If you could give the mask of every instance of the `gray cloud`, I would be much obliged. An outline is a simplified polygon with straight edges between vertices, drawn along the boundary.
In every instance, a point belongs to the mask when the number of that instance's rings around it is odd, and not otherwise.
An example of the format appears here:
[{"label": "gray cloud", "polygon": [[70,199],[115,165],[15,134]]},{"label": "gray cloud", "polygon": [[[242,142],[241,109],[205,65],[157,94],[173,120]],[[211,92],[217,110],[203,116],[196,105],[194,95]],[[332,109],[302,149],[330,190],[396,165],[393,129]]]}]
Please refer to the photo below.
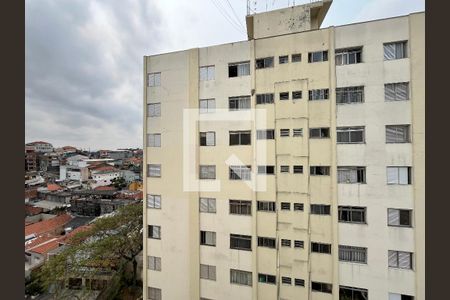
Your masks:
[{"label": "gray cloud", "polygon": [[42,1],[26,1],[26,140],[47,140],[59,146],[70,144],[81,147],[104,148],[112,148],[132,146],[142,146],[142,56],[159,50],[157,45],[162,43],[160,10],[152,1],[108,1],[40,0]]}]

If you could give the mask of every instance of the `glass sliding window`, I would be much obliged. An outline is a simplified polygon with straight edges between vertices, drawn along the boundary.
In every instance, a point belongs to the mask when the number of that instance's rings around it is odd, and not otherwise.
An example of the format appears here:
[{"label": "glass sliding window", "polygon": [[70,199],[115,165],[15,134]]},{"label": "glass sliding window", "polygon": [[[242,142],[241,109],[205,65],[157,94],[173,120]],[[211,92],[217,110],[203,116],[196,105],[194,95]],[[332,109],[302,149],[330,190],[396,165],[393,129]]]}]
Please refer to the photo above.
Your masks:
[{"label": "glass sliding window", "polygon": [[406,209],[400,209],[388,208],[388,226],[410,227],[412,226],[412,210]]},{"label": "glass sliding window", "polygon": [[359,247],[343,245],[339,245],[339,260],[342,261],[360,263],[367,264],[367,248],[363,247]]},{"label": "glass sliding window", "polygon": [[156,72],[154,73],[149,73],[148,76],[147,80],[148,82],[148,86],[151,87],[160,86],[161,84],[161,74],[160,72]]},{"label": "glass sliding window", "polygon": [[329,99],[329,89],[316,89],[312,90],[309,90],[309,99],[310,101],[321,100],[325,100]]},{"label": "glass sliding window", "polygon": [[230,249],[243,250],[251,251],[252,250],[251,245],[251,236],[245,235],[234,234],[230,234]]},{"label": "glass sliding window", "polygon": [[251,201],[245,200],[231,200],[230,198],[229,203],[229,212],[230,214],[243,215],[251,215]]},{"label": "glass sliding window", "polygon": [[274,103],[274,94],[270,93],[266,93],[268,94],[257,94],[256,97],[256,104],[269,104]]},{"label": "glass sliding window", "polygon": [[199,178],[202,179],[216,179],[216,166],[214,165],[200,165],[199,169],[200,173]]},{"label": "glass sliding window", "polygon": [[159,164],[148,164],[147,167],[147,176],[150,177],[161,177],[161,165]]},{"label": "glass sliding window", "polygon": [[362,103],[364,102],[364,86],[352,86],[350,87],[344,87],[336,88],[336,103],[339,104]]},{"label": "glass sliding window", "polygon": [[335,52],[335,58],[336,64],[337,66],[342,65],[361,63],[362,61],[362,47],[354,47],[356,48],[337,49]]},{"label": "glass sliding window", "polygon": [[310,175],[319,176],[323,175],[327,176],[330,175],[330,167],[328,166],[311,166],[310,169]]},{"label": "glass sliding window", "polygon": [[228,73],[229,77],[237,77],[246,76],[250,75],[250,62],[248,61],[245,62],[231,63],[228,65]]},{"label": "glass sliding window", "polygon": [[251,143],[251,131],[230,131],[229,134],[229,145],[250,145]]},{"label": "glass sliding window", "polygon": [[353,287],[341,286],[339,288],[339,299],[342,300],[365,300],[369,299],[368,296],[368,290],[366,289]]},{"label": "glass sliding window", "polygon": [[308,62],[311,63],[317,62],[328,61],[328,51],[318,51],[314,52],[309,52],[308,55]]},{"label": "glass sliding window", "polygon": [[310,131],[310,138],[329,138],[330,136],[329,128],[310,128],[309,133]]},{"label": "glass sliding window", "polygon": [[199,201],[200,212],[211,213],[216,213],[216,199],[214,198],[207,198],[201,197],[200,196]]},{"label": "glass sliding window", "polygon": [[291,60],[293,63],[297,62],[301,62],[301,54],[299,53],[297,54],[292,54],[291,56]]},{"label": "glass sliding window", "polygon": [[148,196],[147,194],[147,208],[161,209],[161,195],[153,195],[149,194]]},{"label": "glass sliding window", "polygon": [[261,247],[273,248],[274,250],[276,247],[276,239],[274,238],[262,237],[258,237],[258,246]]},{"label": "glass sliding window", "polygon": [[411,184],[411,167],[387,167],[387,184],[405,185],[410,184]]},{"label": "glass sliding window", "polygon": [[269,129],[265,130],[257,130],[257,139],[260,140],[269,139],[273,139],[275,138],[274,134],[274,130],[272,129]]},{"label": "glass sliding window", "polygon": [[330,205],[315,204],[311,204],[310,208],[311,210],[311,214],[322,215],[330,215]]},{"label": "glass sliding window", "polygon": [[365,224],[366,222],[366,207],[350,206],[339,206],[338,209],[338,218],[339,222],[354,223]]},{"label": "glass sliding window", "polygon": [[274,57],[265,57],[267,58],[262,58],[256,59],[256,69],[260,69],[273,67],[274,63]]},{"label": "glass sliding window", "polygon": [[147,134],[147,146],[150,147],[161,147],[161,134],[157,133],[153,134]]},{"label": "glass sliding window", "polygon": [[386,43],[383,45],[384,51],[384,60],[391,60],[400,59],[408,57],[407,48],[407,41],[399,41],[401,42],[396,42]]},{"label": "glass sliding window", "polygon": [[229,179],[232,180],[251,180],[251,166],[249,165],[247,166],[230,166],[229,169]]},{"label": "glass sliding window", "polygon": [[413,253],[409,252],[399,251],[389,250],[388,253],[388,263],[389,267],[394,268],[408,269],[412,269],[412,257]]},{"label": "glass sliding window", "polygon": [[365,139],[365,127],[363,126],[358,126],[356,127],[337,127],[337,143],[341,144],[354,143],[364,143]]},{"label": "glass sliding window", "polygon": [[202,99],[200,100],[199,101],[199,107],[200,113],[211,113],[215,112],[216,105],[215,104],[215,99]]},{"label": "glass sliding window", "polygon": [[199,75],[200,81],[207,81],[214,80],[215,78],[215,66],[213,65],[211,66],[206,66],[200,67],[199,71]]},{"label": "glass sliding window", "polygon": [[366,183],[366,168],[364,167],[356,167],[350,166],[352,167],[338,167],[337,170],[338,183],[345,183],[349,184],[356,183]]},{"label": "glass sliding window", "polygon": [[279,64],[285,64],[289,62],[289,56],[287,55],[282,55],[284,56],[279,56]]},{"label": "glass sliding window", "polygon": [[207,231],[200,231],[200,244],[203,245],[212,246],[216,246],[216,234],[215,232]]},{"label": "glass sliding window", "polygon": [[386,143],[407,143],[411,142],[410,139],[410,125],[386,125]]},{"label": "glass sliding window", "polygon": [[246,110],[251,108],[251,97],[249,96],[236,96],[232,97],[229,97],[229,110],[231,111]]},{"label": "glass sliding window", "polygon": [[215,146],[215,132],[200,132],[200,146]]},{"label": "glass sliding window", "polygon": [[234,269],[230,269],[230,283],[233,284],[243,285],[252,286],[252,273],[247,271],[240,270]]},{"label": "glass sliding window", "polygon": [[275,202],[271,201],[257,201],[257,210],[260,211],[265,211],[274,212],[276,211],[276,207]]},{"label": "glass sliding window", "polygon": [[147,104],[147,116],[150,117],[160,117],[161,115],[161,103],[149,103],[151,104]]},{"label": "glass sliding window", "polygon": [[385,100],[388,101],[398,101],[409,100],[409,82],[401,82],[397,83],[391,83],[385,84]]}]

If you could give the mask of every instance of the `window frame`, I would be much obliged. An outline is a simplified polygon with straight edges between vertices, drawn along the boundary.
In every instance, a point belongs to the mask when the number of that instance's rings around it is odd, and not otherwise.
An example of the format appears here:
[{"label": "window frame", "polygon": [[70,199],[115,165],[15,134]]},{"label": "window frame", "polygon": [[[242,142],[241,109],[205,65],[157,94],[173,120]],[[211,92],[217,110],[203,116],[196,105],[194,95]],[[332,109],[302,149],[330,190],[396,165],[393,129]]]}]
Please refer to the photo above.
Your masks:
[{"label": "window frame", "polygon": [[[337,144],[364,144],[365,142],[365,126],[355,126],[349,127],[346,126],[342,127],[337,127],[336,130],[336,140]],[[362,139],[360,140],[352,141],[352,133],[354,133],[355,132],[361,132],[361,135]],[[348,136],[348,141],[343,141],[339,139],[341,138],[344,133],[349,135]],[[355,137],[354,135],[353,138]]]},{"label": "window frame", "polygon": [[[367,207],[357,206],[339,205],[338,208],[338,222],[342,223],[355,224],[367,224]],[[361,214],[362,218],[361,217],[362,221],[357,221],[357,218],[354,217],[354,213]],[[344,213],[348,216],[348,220],[344,220]]]},{"label": "window frame", "polygon": [[[199,146],[203,147],[207,147],[216,146],[216,136],[215,131],[206,131],[202,132],[199,132]],[[208,134],[212,134],[213,136],[213,144],[208,144],[208,138]],[[210,142],[212,140],[210,139],[209,139]],[[202,142],[203,140],[204,142],[204,143]]]},{"label": "window frame", "polygon": [[258,200],[257,203],[257,211],[268,212],[276,212],[276,202],[274,201],[264,201]]},{"label": "window frame", "polygon": [[338,105],[351,104],[357,104],[364,103],[365,101],[365,89],[363,85],[361,86],[356,86],[338,87],[335,89],[336,95],[336,104]]},{"label": "window frame", "polygon": [[[229,214],[232,215],[244,215],[251,216],[252,214],[252,201],[248,200],[229,199]],[[235,209],[232,209],[232,207],[235,207]],[[238,212],[232,212],[234,210]],[[249,212],[247,213],[242,213],[244,212]]]},{"label": "window frame", "polygon": [[159,225],[148,225],[148,238],[150,239],[154,239],[161,240],[161,226]]},{"label": "window frame", "polygon": [[[199,197],[199,212],[204,213],[211,213],[215,214],[217,212],[216,199],[217,198],[207,197]],[[202,210],[202,207],[205,207],[205,205],[202,205],[202,201],[205,202],[206,202],[206,210]],[[212,204],[213,203],[215,204]]]},{"label": "window frame", "polygon": [[147,86],[150,87],[154,87],[161,86],[161,72],[149,72],[147,75]]},{"label": "window frame", "polygon": [[[364,46],[359,46],[355,47],[336,49],[335,52],[335,62],[336,66],[350,65],[353,64],[363,63],[362,57],[363,47]],[[354,61],[355,62],[350,62],[352,57]]]},{"label": "window frame", "polygon": [[[309,128],[309,138],[312,139],[326,139],[331,137],[330,130],[330,128],[328,127],[315,127],[313,128]],[[316,132],[318,132],[318,135],[312,134]]]},{"label": "window frame", "polygon": [[[202,180],[216,180],[216,175],[217,177],[216,170],[216,166],[214,165],[199,165],[199,179]],[[211,169],[212,169],[214,174],[210,176]],[[201,170],[205,168],[208,169],[207,171],[203,171]],[[205,175],[207,176],[204,176]]]},{"label": "window frame", "polygon": [[[409,45],[408,40],[401,40],[403,41],[399,41],[389,42],[383,43],[383,57],[384,61],[390,61],[395,60],[408,58],[409,54]],[[391,58],[387,57],[386,52],[386,47],[390,45],[394,45],[394,57]],[[401,50],[402,56],[398,58],[397,46],[401,44],[402,52]]]},{"label": "window frame", "polygon": [[[251,251],[252,251],[252,236],[250,235],[234,234],[230,233],[230,249],[234,250]],[[249,245],[249,247],[244,247],[244,243]]]},{"label": "window frame", "polygon": [[200,230],[200,244],[201,246],[205,246],[216,247],[217,240],[216,239],[216,232],[203,230]]},{"label": "window frame", "polygon": [[[411,209],[387,208],[387,225],[391,227],[392,227],[413,228],[413,210]],[[395,224],[391,222],[391,215],[394,211],[398,213],[398,224]],[[408,214],[408,224],[402,224],[402,211],[403,213],[407,212]]]},{"label": "window frame", "polygon": [[273,129],[260,129],[262,130],[257,130],[257,134],[256,139],[259,140],[274,140],[275,138],[275,130]]},{"label": "window frame", "polygon": [[251,180],[252,174],[251,165],[232,165],[234,166],[229,166],[229,180]]},{"label": "window frame", "polygon": [[274,104],[274,94],[272,93],[264,93],[260,94],[256,94],[256,105]]},{"label": "window frame", "polygon": [[368,249],[369,248],[365,247],[346,245],[338,245],[338,259],[340,262],[344,262],[362,264],[367,264],[368,262]]},{"label": "window frame", "polygon": [[[308,52],[308,63],[311,63],[324,62],[328,61],[328,50],[318,50],[320,51],[316,51]],[[314,56],[317,55],[320,54],[320,58]]]},{"label": "window frame", "polygon": [[[312,176],[330,176],[331,168],[330,166],[310,166],[310,171],[309,175]],[[317,171],[323,169],[323,174],[318,174]],[[321,171],[320,173],[322,173]]]},{"label": "window frame", "polygon": [[[399,269],[410,270],[414,270],[414,266],[412,265],[414,264],[413,257],[413,252],[394,250],[388,250],[388,267],[390,268]],[[408,254],[409,256],[409,267],[401,267],[400,264],[400,254]],[[393,265],[391,263],[391,256],[392,258],[394,254],[395,256],[395,263],[397,264]]]},{"label": "window frame", "polygon": [[[147,177],[156,178],[161,178],[162,174],[162,165],[160,164],[147,164]],[[159,170],[159,174],[157,175],[151,175],[150,169],[153,169],[151,168],[158,168]],[[155,171],[157,169],[153,170]]]},{"label": "window frame", "polygon": [[[259,58],[255,59],[255,69],[260,69],[273,68],[274,66],[274,56],[271,56],[267,57]],[[261,64],[262,62],[262,66]]]},{"label": "window frame", "polygon": [[[147,147],[158,148],[162,147],[161,146],[161,133],[148,133],[147,136]],[[153,140],[153,144],[152,142]]]},{"label": "window frame", "polygon": [[[153,118],[156,117],[161,117],[161,102],[157,102],[155,103],[147,103],[147,117]],[[155,109],[155,107],[159,107],[159,109]]]},{"label": "window frame", "polygon": [[311,101],[316,101],[329,100],[329,90],[328,88],[324,88],[322,89],[316,89],[308,90],[308,100]]},{"label": "window frame", "polygon": [[[411,143],[411,125],[409,124],[397,124],[393,125],[385,125],[385,140],[386,144],[402,144]],[[392,130],[390,131],[395,131],[395,137],[390,136],[390,138],[394,138],[394,140],[388,140],[388,129]],[[403,135],[403,137],[407,137],[405,139],[401,139],[398,137],[402,137],[402,136],[400,130],[401,128],[405,130],[405,132]],[[392,135],[393,133],[394,132],[389,133]]]},{"label": "window frame", "polygon": [[325,204],[310,204],[310,214],[317,215],[331,215],[331,205]]},{"label": "window frame", "polygon": [[[340,184],[366,184],[367,182],[367,176],[366,167],[364,166],[338,166],[337,169],[337,183]],[[347,180],[342,182],[340,177],[344,177],[343,176],[339,174],[345,171],[347,172],[351,172],[350,177],[352,177],[356,178],[356,181],[352,181],[347,178]],[[354,171],[357,174],[353,174]]]},{"label": "window frame", "polygon": [[[161,209],[162,199],[161,195],[153,194],[147,194],[147,208],[156,209]],[[157,207],[158,200],[157,202],[156,200],[158,197],[159,199],[159,207]],[[153,199],[148,199],[151,198]]]},{"label": "window frame", "polygon": [[[251,130],[239,130],[235,131],[229,131],[229,146],[246,146],[251,145],[252,136],[251,135]],[[238,143],[232,143],[232,136],[237,136],[238,138]],[[243,143],[243,136],[247,136],[248,134],[248,143]]]},{"label": "window frame", "polygon": [[[233,78],[246,76],[250,76],[251,74],[251,72],[250,61],[244,61],[240,62],[228,63],[228,78]],[[236,67],[236,76],[230,76],[230,68],[233,68],[231,67]],[[243,69],[244,69],[248,70],[248,74],[242,72]],[[247,65],[249,66],[244,68],[242,67],[240,69],[240,66],[246,66]]]},{"label": "window frame", "polygon": [[[199,69],[199,81],[210,81],[215,80],[215,65],[206,65],[204,66],[200,66]],[[206,77],[202,77],[202,70],[206,70]],[[204,72],[203,74],[205,74]]]},{"label": "window frame", "polygon": [[[206,98],[204,99],[199,99],[199,113],[201,114],[210,113],[214,113],[216,110],[216,103],[215,98]],[[204,103],[206,102],[206,108],[202,108],[200,104]],[[211,106],[210,108],[210,103],[214,103],[213,107]]]},{"label": "window frame", "polygon": [[[228,107],[229,111],[238,111],[247,110],[251,109],[251,96],[247,95],[243,95],[239,96],[234,96],[228,97]],[[241,106],[241,102],[244,103],[248,103],[248,107],[242,105],[242,108]],[[233,106],[237,106],[235,107],[231,107]]]}]

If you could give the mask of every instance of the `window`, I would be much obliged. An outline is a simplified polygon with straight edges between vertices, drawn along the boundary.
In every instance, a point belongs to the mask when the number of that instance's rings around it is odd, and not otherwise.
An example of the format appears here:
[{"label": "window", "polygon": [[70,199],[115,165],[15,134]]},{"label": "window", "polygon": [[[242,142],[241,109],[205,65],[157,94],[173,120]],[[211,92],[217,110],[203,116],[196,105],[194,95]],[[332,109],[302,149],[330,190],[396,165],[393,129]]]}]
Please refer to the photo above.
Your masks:
[{"label": "window", "polygon": [[322,215],[330,215],[330,205],[313,204],[312,203],[310,207],[311,209],[311,214]]},{"label": "window", "polygon": [[216,179],[216,166],[212,165],[200,165],[200,171],[199,178],[202,179]]},{"label": "window", "polygon": [[276,208],[275,202],[269,201],[257,201],[257,207],[258,211],[264,211],[275,212]]},{"label": "window", "polygon": [[162,298],[162,294],[161,289],[158,288],[148,287],[148,296],[149,300],[161,300]]},{"label": "window", "polygon": [[216,109],[215,103],[215,99],[203,99],[199,100],[199,107],[200,113],[211,113],[215,112],[215,107]]},{"label": "window", "polygon": [[215,232],[207,231],[200,231],[200,244],[203,245],[212,246],[216,246],[216,234]]},{"label": "window", "polygon": [[316,175],[314,176],[325,175],[330,175],[330,167],[328,166],[313,166],[311,167],[310,168],[310,175]]},{"label": "window", "polygon": [[229,134],[229,145],[250,145],[251,143],[251,131],[230,131]]},{"label": "window", "polygon": [[293,130],[293,137],[302,137],[303,135],[303,129],[301,128],[296,128],[294,129]]},{"label": "window", "polygon": [[276,284],[276,276],[272,275],[265,274],[259,273],[258,276],[258,282],[263,283]]},{"label": "window", "polygon": [[328,51],[319,51],[315,52],[309,52],[308,55],[308,62],[311,63],[317,62],[328,61]]},{"label": "window", "polygon": [[295,240],[294,243],[294,248],[304,248],[304,241],[299,240]]},{"label": "window", "polygon": [[290,129],[280,129],[280,136],[283,137],[289,137],[290,135]]},{"label": "window", "polygon": [[331,244],[327,244],[314,242],[311,242],[311,252],[321,253],[330,254],[331,254]]},{"label": "window", "polygon": [[148,225],[148,237],[154,239],[161,239],[161,226],[153,225]]},{"label": "window", "polygon": [[273,67],[274,62],[274,58],[272,57],[268,57],[264,58],[256,59],[256,69],[260,69]]},{"label": "window", "polygon": [[281,210],[290,210],[290,203],[288,202],[281,202]]},{"label": "window", "polygon": [[362,47],[356,47],[358,48],[337,49],[335,52],[335,57],[336,65],[343,65],[361,63],[362,61]]},{"label": "window", "polygon": [[291,247],[291,240],[285,239],[281,239],[281,246],[284,247]]},{"label": "window", "polygon": [[200,265],[200,278],[210,280],[216,281],[216,266],[201,264]]},{"label": "window", "polygon": [[147,208],[161,209],[161,195],[153,195],[149,194],[148,196],[147,194]]},{"label": "window", "polygon": [[285,64],[289,62],[289,56],[287,55],[282,55],[284,56],[279,56],[279,64]]},{"label": "window", "polygon": [[200,67],[199,73],[200,79],[200,81],[205,81],[214,80],[215,78],[215,66],[213,65],[211,66],[206,66]]},{"label": "window", "polygon": [[305,282],[304,279],[301,279],[295,278],[294,282],[295,286],[303,286],[303,287],[305,286]]},{"label": "window", "polygon": [[388,253],[388,263],[389,267],[394,268],[408,269],[412,269],[412,253],[410,252],[398,251],[389,250]]},{"label": "window", "polygon": [[152,256],[148,256],[148,269],[156,271],[161,271],[161,258],[159,257]]},{"label": "window", "polygon": [[149,73],[148,76],[148,85],[149,87],[160,86],[161,84],[161,73],[159,72],[155,72],[157,73]]},{"label": "window", "polygon": [[249,96],[236,96],[232,97],[229,97],[229,110],[231,111],[246,110],[251,108],[251,97]]},{"label": "window", "polygon": [[310,101],[319,100],[325,100],[329,98],[329,89],[316,89],[314,90],[310,90],[309,93],[309,99]]},{"label": "window", "polygon": [[326,293],[332,293],[332,284],[319,282],[311,282],[311,290],[314,291]]},{"label": "window", "polygon": [[302,91],[294,91],[293,90],[292,95],[293,100],[297,100],[302,98]]},{"label": "window", "polygon": [[257,130],[257,138],[258,140],[269,139],[274,139],[274,131],[273,129],[270,129],[266,130]]},{"label": "window", "polygon": [[283,166],[280,166],[280,173],[289,173],[289,171],[290,167],[285,165],[281,165]]},{"label": "window", "polygon": [[359,247],[343,245],[339,245],[339,260],[342,261],[360,263],[366,264],[367,262],[367,248],[363,247]]},{"label": "window", "polygon": [[147,167],[147,171],[148,177],[161,177],[161,165],[159,164],[148,164]]},{"label": "window", "polygon": [[337,143],[339,144],[352,143],[364,143],[365,137],[365,127],[363,126],[360,126],[356,127],[338,127],[337,130]]},{"label": "window", "polygon": [[386,125],[386,143],[409,143],[410,141],[410,125]]},{"label": "window", "polygon": [[283,275],[282,280],[282,284],[291,285],[292,283],[292,281],[290,277],[284,277]]},{"label": "window", "polygon": [[293,63],[296,62],[301,62],[301,54],[299,53],[297,54],[293,54],[292,53],[291,60]]},{"label": "window", "polygon": [[161,134],[147,134],[147,143],[148,147],[161,147]]},{"label": "window", "polygon": [[400,42],[396,42],[386,43],[383,45],[384,51],[384,60],[393,60],[398,59],[407,58],[407,41],[402,41]]},{"label": "window", "polygon": [[230,269],[230,283],[235,284],[243,285],[252,286],[252,274],[251,272],[233,269]]},{"label": "window", "polygon": [[388,101],[396,101],[409,100],[409,82],[403,82],[399,83],[393,83],[385,84],[385,100]]},{"label": "window", "polygon": [[274,174],[274,166],[258,166],[258,174]]},{"label": "window", "polygon": [[368,290],[366,289],[358,288],[354,287],[340,286],[339,289],[339,299],[352,300],[361,300],[368,299]]},{"label": "window", "polygon": [[214,198],[205,198],[201,197],[200,196],[199,201],[200,212],[211,213],[216,213],[216,199]]},{"label": "window", "polygon": [[330,136],[329,128],[310,128],[309,132],[310,134],[310,138],[329,138]]},{"label": "window", "polygon": [[268,93],[266,94],[257,94],[256,97],[256,104],[269,104],[274,103],[274,94]]},{"label": "window", "polygon": [[365,184],[366,182],[366,168],[364,167],[355,167],[352,166],[348,167],[338,167],[337,170],[338,183],[348,183],[346,184],[360,183]]},{"label": "window", "polygon": [[294,211],[303,211],[304,209],[304,204],[302,203],[294,203]]},{"label": "window", "polygon": [[387,300],[414,300],[414,297],[409,295],[400,294],[394,293],[389,293],[389,299]]},{"label": "window", "polygon": [[151,104],[147,104],[147,116],[150,117],[160,117],[161,115],[161,103],[149,103]]},{"label": "window", "polygon": [[230,234],[230,249],[243,250],[251,251],[252,250],[251,245],[251,236],[245,235],[234,234]]},{"label": "window", "polygon": [[411,227],[412,225],[412,210],[404,209],[398,209],[388,208],[388,225],[391,226]]},{"label": "window", "polygon": [[358,223],[365,224],[366,222],[366,207],[350,206],[339,206],[338,209],[338,216],[339,222]]},{"label": "window", "polygon": [[299,165],[294,165],[293,168],[293,173],[296,174],[302,174],[303,172],[303,166]]},{"label": "window", "polygon": [[404,185],[411,184],[411,167],[387,167],[387,184],[391,184]]},{"label": "window", "polygon": [[251,180],[251,166],[230,166],[229,169],[229,179],[232,180]]},{"label": "window", "polygon": [[274,238],[262,237],[258,237],[258,246],[261,247],[273,248],[274,250],[276,247],[276,239]]},{"label": "window", "polygon": [[336,88],[336,103],[339,104],[364,103],[364,86],[353,86],[351,87],[346,87]]},{"label": "window", "polygon": [[289,100],[289,92],[283,92],[279,93],[279,99],[282,100]]},{"label": "window", "polygon": [[251,215],[251,201],[245,200],[229,200],[229,214],[246,215]]},{"label": "window", "polygon": [[246,62],[232,63],[229,64],[228,69],[229,77],[237,77],[250,75],[250,63],[251,62],[247,61]]},{"label": "window", "polygon": [[215,132],[211,131],[209,132],[200,132],[200,146],[215,146]]}]

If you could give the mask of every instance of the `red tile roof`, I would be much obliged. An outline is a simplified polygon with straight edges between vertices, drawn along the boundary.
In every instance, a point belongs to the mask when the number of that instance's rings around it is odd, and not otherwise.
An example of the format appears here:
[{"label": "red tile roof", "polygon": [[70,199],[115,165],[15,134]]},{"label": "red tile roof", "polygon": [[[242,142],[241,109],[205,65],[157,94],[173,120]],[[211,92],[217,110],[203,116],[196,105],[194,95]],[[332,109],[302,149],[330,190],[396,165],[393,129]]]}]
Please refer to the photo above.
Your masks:
[{"label": "red tile roof", "polygon": [[61,190],[64,189],[60,186],[56,184],[47,184],[47,187],[48,191],[54,191]]},{"label": "red tile roof", "polygon": [[59,227],[61,227],[69,222],[73,217],[67,214],[63,214],[53,218],[25,226],[25,236],[27,236],[34,233],[34,234],[38,235],[47,233],[58,228]]},{"label": "red tile roof", "polygon": [[95,165],[93,166],[89,166],[89,169],[92,169],[90,170],[96,172],[111,171],[116,171],[118,170],[114,167],[109,165]]},{"label": "red tile roof", "polygon": [[43,212],[43,209],[39,207],[34,207],[30,205],[25,205],[25,214],[29,216],[36,215]]},{"label": "red tile roof", "polygon": [[28,250],[29,251],[44,255],[46,254],[50,251],[55,249],[59,247],[60,239],[56,238],[52,238],[54,239],[48,241],[48,242],[43,243],[40,245]]},{"label": "red tile roof", "polygon": [[110,186],[101,186],[94,188],[94,190],[99,191],[114,191],[118,190],[114,187]]}]

